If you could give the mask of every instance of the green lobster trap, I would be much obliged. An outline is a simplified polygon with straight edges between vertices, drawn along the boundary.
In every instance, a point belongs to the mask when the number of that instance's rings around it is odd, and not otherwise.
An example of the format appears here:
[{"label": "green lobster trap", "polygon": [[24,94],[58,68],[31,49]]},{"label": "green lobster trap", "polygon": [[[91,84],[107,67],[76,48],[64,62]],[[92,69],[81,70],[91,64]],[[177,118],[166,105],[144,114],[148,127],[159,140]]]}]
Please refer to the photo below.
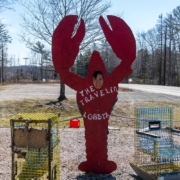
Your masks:
[{"label": "green lobster trap", "polygon": [[145,107],[141,108],[137,108],[135,112],[136,117],[135,130],[135,140],[134,142],[135,146],[134,151],[135,149],[135,154],[133,163],[130,163],[131,166],[138,175],[144,180],[171,180],[180,179],[180,142],[175,140],[175,136],[180,136],[180,131],[173,130],[173,111],[172,107]]},{"label": "green lobster trap", "polygon": [[10,120],[11,124],[11,137],[12,159],[12,180],[60,180],[60,145],[59,122],[59,114],[51,113],[28,113],[26,114],[19,114],[14,117]]}]

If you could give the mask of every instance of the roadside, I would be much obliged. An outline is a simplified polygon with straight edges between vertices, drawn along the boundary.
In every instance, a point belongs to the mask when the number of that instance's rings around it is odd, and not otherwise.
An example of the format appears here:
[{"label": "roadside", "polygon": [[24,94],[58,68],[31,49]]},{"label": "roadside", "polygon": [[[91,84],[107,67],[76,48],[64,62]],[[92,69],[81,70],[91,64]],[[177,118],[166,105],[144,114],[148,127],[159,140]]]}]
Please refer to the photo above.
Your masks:
[{"label": "roadside", "polygon": [[[43,99],[47,99],[55,101],[59,97],[60,89],[60,85],[58,84],[48,84],[44,83],[46,84],[16,84],[3,86],[3,87],[0,91],[0,101],[11,100],[19,100],[36,98]],[[121,84],[120,83],[120,87],[133,89],[133,91],[120,91],[118,95],[119,100],[126,101],[138,102],[141,101],[157,101],[176,102],[180,102],[180,96],[175,96],[167,94],[168,90],[166,94],[161,94],[159,89],[159,93],[146,92],[149,91],[149,85],[148,88],[144,88],[140,90],[134,89],[136,88],[131,86],[133,85]],[[66,87],[66,94],[67,98],[75,98],[76,96],[76,91],[75,91],[67,86]],[[178,90],[179,94],[180,92],[180,88]]]}]

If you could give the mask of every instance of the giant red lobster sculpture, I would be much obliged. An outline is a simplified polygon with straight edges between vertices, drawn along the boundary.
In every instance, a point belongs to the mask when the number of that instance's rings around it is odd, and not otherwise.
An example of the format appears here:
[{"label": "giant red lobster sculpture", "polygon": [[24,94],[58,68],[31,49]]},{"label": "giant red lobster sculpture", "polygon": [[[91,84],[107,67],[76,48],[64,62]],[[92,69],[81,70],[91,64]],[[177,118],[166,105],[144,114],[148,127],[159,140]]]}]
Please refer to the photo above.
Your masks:
[{"label": "giant red lobster sculpture", "polygon": [[[117,96],[118,90],[118,84],[127,76],[132,73],[131,66],[132,62],[135,60],[136,54],[136,49],[135,40],[132,31],[124,21],[117,17],[109,15],[107,16],[111,26],[111,30],[101,15],[99,19],[100,24],[107,40],[118,58],[121,59],[121,63],[114,70],[110,75],[107,75],[105,67],[99,53],[95,50],[92,54],[89,65],[87,78],[81,77],[69,71],[70,68],[74,63],[79,51],[79,47],[85,35],[85,27],[83,19],[81,19],[80,25],[75,35],[73,36],[74,27],[77,22],[78,16],[74,15],[70,15],[65,17],[64,17],[55,30],[52,39],[52,56],[55,69],[60,75],[60,78],[62,82],[77,91],[77,102],[81,109],[84,121],[86,145],[87,161],[81,163],[78,168],[86,173],[90,172],[95,173],[108,174],[117,169],[116,163],[108,160],[107,151],[107,133],[108,121],[112,108]],[[93,73],[98,70],[102,72],[104,81],[103,85],[100,89],[96,89],[93,85],[92,80]]]}]

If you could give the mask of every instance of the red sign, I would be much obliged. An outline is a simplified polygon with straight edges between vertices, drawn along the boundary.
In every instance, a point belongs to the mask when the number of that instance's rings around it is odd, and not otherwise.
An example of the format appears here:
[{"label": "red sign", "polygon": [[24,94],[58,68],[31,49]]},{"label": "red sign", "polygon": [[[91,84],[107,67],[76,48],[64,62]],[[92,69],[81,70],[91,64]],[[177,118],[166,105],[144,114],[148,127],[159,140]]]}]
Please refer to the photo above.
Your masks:
[{"label": "red sign", "polygon": [[[84,120],[86,145],[87,161],[81,163],[78,168],[82,171],[88,173],[90,172],[95,173],[108,174],[114,171],[117,167],[115,162],[108,160],[107,149],[108,120],[117,97],[118,91],[118,84],[127,76],[132,73],[131,66],[132,62],[135,60],[136,54],[136,48],[134,36],[131,30],[123,20],[115,16],[107,16],[111,26],[111,30],[101,15],[99,19],[102,29],[107,40],[111,46],[117,57],[121,59],[121,63],[114,70],[110,75],[107,75],[104,64],[100,56],[99,52],[95,51],[92,54],[89,65],[87,78],[81,77],[69,71],[70,68],[74,63],[79,51],[79,47],[85,35],[85,28],[84,21],[82,20],[76,34],[72,38],[72,33],[78,17],[75,15],[69,15],[62,19],[62,20],[57,27],[54,32],[52,40],[52,53],[55,70],[60,74],[60,78],[62,82],[77,91],[77,102],[80,108]],[[94,77],[94,72],[100,72],[99,76]],[[97,87],[94,83],[93,79],[97,82]]]}]

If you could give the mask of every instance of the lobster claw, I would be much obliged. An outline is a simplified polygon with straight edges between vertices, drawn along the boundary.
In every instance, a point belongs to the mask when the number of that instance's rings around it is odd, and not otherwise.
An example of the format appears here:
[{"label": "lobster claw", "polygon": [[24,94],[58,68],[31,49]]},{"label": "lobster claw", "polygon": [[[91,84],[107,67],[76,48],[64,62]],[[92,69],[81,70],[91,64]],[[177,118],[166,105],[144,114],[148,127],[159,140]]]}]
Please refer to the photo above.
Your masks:
[{"label": "lobster claw", "polygon": [[134,36],[131,30],[127,24],[120,18],[115,16],[109,15],[107,17],[110,23],[112,30],[110,28],[107,24],[102,16],[100,16],[99,21],[105,36],[107,40],[108,41],[117,57],[121,59],[123,63],[129,66],[130,66],[135,59],[136,55],[136,45]]},{"label": "lobster claw", "polygon": [[74,63],[76,56],[78,55],[80,43],[81,43],[84,37],[85,33],[85,28],[84,21],[81,19],[80,25],[75,35],[72,35],[74,30],[75,25],[77,22],[78,16],[74,15],[68,15],[70,16],[65,16],[61,21],[55,30],[52,37],[52,56],[53,62],[55,69],[58,73],[62,70],[69,70],[69,69]]}]

